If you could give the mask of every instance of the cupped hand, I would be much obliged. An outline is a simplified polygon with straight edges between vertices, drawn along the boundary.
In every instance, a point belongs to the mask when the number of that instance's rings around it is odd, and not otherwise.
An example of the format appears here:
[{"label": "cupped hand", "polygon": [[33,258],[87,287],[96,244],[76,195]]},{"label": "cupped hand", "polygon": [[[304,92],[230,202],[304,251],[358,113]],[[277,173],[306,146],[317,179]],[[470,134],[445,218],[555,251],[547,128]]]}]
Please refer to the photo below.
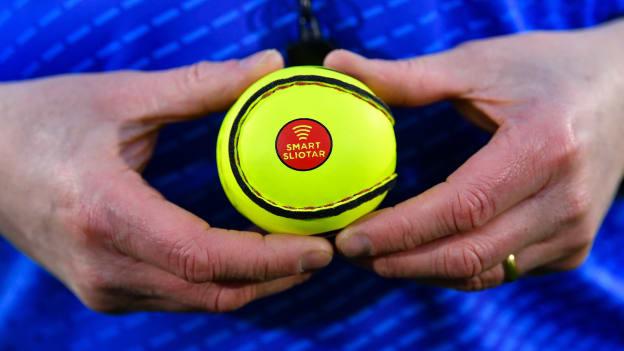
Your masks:
[{"label": "cupped hand", "polygon": [[576,268],[587,258],[597,231],[624,172],[624,45],[620,42],[624,31],[624,23],[615,23],[592,30],[554,33],[540,32],[471,42],[439,54],[399,61],[369,60],[346,51],[335,51],[326,60],[326,66],[360,78],[389,103],[396,105],[419,106],[450,98],[465,116],[476,124],[494,132],[491,141],[443,182],[401,204],[375,212],[352,225],[337,236],[337,247],[341,252],[387,277],[415,278],[423,281],[464,290],[478,290],[499,285],[506,279],[502,262],[511,254],[515,254],[519,274],[537,271],[556,271]]},{"label": "cupped hand", "polygon": [[238,232],[210,227],[206,222],[166,200],[143,180],[139,173],[150,158],[159,128],[166,123],[199,116],[226,108],[250,84],[262,76],[283,66],[282,57],[276,51],[266,51],[243,60],[220,63],[203,62],[187,67],[154,73],[126,72],[65,76],[0,85],[0,230],[13,244],[39,262],[60,279],[91,309],[109,312],[140,310],[197,310],[224,311],[239,307],[254,299],[284,290],[307,279],[310,273],[328,264],[332,256],[332,246],[323,239],[282,235],[262,235],[251,232]]}]

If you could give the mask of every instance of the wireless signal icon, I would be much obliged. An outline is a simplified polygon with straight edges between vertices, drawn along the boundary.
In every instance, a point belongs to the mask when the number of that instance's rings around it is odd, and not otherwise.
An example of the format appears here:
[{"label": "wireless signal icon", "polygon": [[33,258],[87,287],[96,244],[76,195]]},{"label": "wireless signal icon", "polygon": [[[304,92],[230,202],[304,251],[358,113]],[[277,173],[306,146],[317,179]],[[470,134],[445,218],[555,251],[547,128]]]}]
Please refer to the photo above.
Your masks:
[{"label": "wireless signal icon", "polygon": [[277,156],[284,165],[289,168],[296,171],[307,171],[315,169],[320,166],[329,158],[332,151],[332,137],[327,127],[315,120],[307,118],[302,118],[291,120],[281,127],[275,140],[275,149]]},{"label": "wireless signal icon", "polygon": [[312,126],[306,125],[299,125],[292,128],[293,131],[300,141],[302,141],[307,140],[312,130]]}]

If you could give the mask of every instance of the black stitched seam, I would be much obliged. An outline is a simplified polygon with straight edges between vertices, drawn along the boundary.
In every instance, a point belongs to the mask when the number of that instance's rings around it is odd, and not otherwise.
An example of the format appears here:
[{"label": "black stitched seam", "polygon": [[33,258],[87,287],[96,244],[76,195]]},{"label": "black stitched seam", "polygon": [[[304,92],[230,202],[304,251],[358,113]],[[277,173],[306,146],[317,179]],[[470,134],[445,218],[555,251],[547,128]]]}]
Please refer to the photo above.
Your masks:
[{"label": "black stitched seam", "polygon": [[254,193],[247,185],[243,179],[240,171],[236,165],[235,158],[235,152],[237,145],[236,137],[238,133],[242,119],[254,102],[267,92],[279,86],[296,82],[319,82],[337,86],[353,92],[362,96],[370,100],[382,108],[390,117],[391,114],[388,106],[378,98],[365,90],[351,84],[335,79],[327,77],[314,75],[300,75],[284,79],[273,81],[256,92],[247,100],[238,113],[234,121],[230,132],[228,149],[231,170],[239,186],[245,195],[249,197],[254,203],[271,213],[280,216],[295,219],[314,219],[335,216],[357,207],[381,195],[392,188],[396,182],[396,178],[380,187],[373,190],[352,201],[344,203],[335,207],[309,211],[301,211],[285,209],[281,207],[269,203]]}]

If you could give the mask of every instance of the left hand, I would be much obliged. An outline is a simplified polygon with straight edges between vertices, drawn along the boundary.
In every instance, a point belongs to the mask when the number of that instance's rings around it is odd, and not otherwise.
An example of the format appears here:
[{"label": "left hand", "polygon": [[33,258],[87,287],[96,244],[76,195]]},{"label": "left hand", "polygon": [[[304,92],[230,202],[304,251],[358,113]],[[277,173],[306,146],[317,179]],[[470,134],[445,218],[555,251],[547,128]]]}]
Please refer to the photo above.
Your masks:
[{"label": "left hand", "polygon": [[448,52],[402,61],[371,60],[343,51],[333,52],[326,60],[326,66],[360,78],[390,104],[419,106],[445,99],[453,99],[459,108],[473,123],[496,132],[489,143],[442,183],[399,205],[378,211],[353,224],[338,235],[336,242],[339,250],[385,277],[413,278],[463,290],[478,290],[499,285],[506,279],[502,262],[511,254],[515,254],[520,274],[540,270],[566,270],[578,267],[587,257],[599,226],[611,202],[624,172],[624,48],[621,41],[624,30],[624,23],[616,23],[590,30],[559,33],[537,33],[499,38],[468,43]]},{"label": "left hand", "polygon": [[197,117],[226,108],[251,84],[263,76],[283,67],[283,59],[277,51],[268,50],[244,59],[224,62],[199,62],[192,65],[159,72],[117,72],[60,76],[0,85],[0,234],[62,281],[86,306],[96,311],[116,313],[147,310],[224,312],[238,308],[254,300],[283,291],[305,281],[311,273],[329,264],[333,251],[329,242],[321,238],[286,235],[262,235],[258,233],[217,228],[168,200],[144,180],[140,173],[151,157],[159,129],[165,124]]}]

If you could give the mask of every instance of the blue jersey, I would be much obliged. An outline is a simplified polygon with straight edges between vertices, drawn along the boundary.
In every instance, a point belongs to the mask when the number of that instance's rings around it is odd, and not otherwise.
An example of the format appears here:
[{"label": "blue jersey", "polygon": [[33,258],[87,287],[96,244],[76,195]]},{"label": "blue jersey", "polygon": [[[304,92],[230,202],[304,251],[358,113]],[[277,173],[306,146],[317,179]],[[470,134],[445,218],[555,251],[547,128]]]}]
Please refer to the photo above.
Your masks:
[{"label": "blue jersey", "polygon": [[[0,350],[312,350],[333,349],[356,350],[453,350],[459,348],[470,350],[624,350],[624,255],[624,201],[616,199],[602,227],[589,260],[581,269],[567,273],[523,278],[519,282],[479,293],[465,293],[423,286],[411,281],[386,280],[338,259],[309,282],[290,291],[254,303],[232,314],[137,313],[125,316],[107,316],[87,310],[62,284],[5,242],[0,243]],[[3,0],[0,4],[0,81],[25,79],[62,73],[127,69],[162,69],[205,60],[235,59],[266,48],[284,49],[297,39],[297,0],[250,0],[232,1],[202,0],[159,1],[137,0]],[[624,14],[624,0],[378,0],[313,0],[324,33],[336,45],[376,58],[403,58],[445,50],[468,40],[539,29],[556,30],[594,26]],[[214,155],[219,116],[167,127],[163,132],[154,157],[145,174],[148,181],[172,201],[201,216],[215,226],[244,229],[248,224],[228,203],[219,185]],[[419,109],[396,109],[398,148],[398,184],[384,203],[390,205],[409,198],[445,178],[490,138],[463,120],[448,104],[443,103]]]}]

